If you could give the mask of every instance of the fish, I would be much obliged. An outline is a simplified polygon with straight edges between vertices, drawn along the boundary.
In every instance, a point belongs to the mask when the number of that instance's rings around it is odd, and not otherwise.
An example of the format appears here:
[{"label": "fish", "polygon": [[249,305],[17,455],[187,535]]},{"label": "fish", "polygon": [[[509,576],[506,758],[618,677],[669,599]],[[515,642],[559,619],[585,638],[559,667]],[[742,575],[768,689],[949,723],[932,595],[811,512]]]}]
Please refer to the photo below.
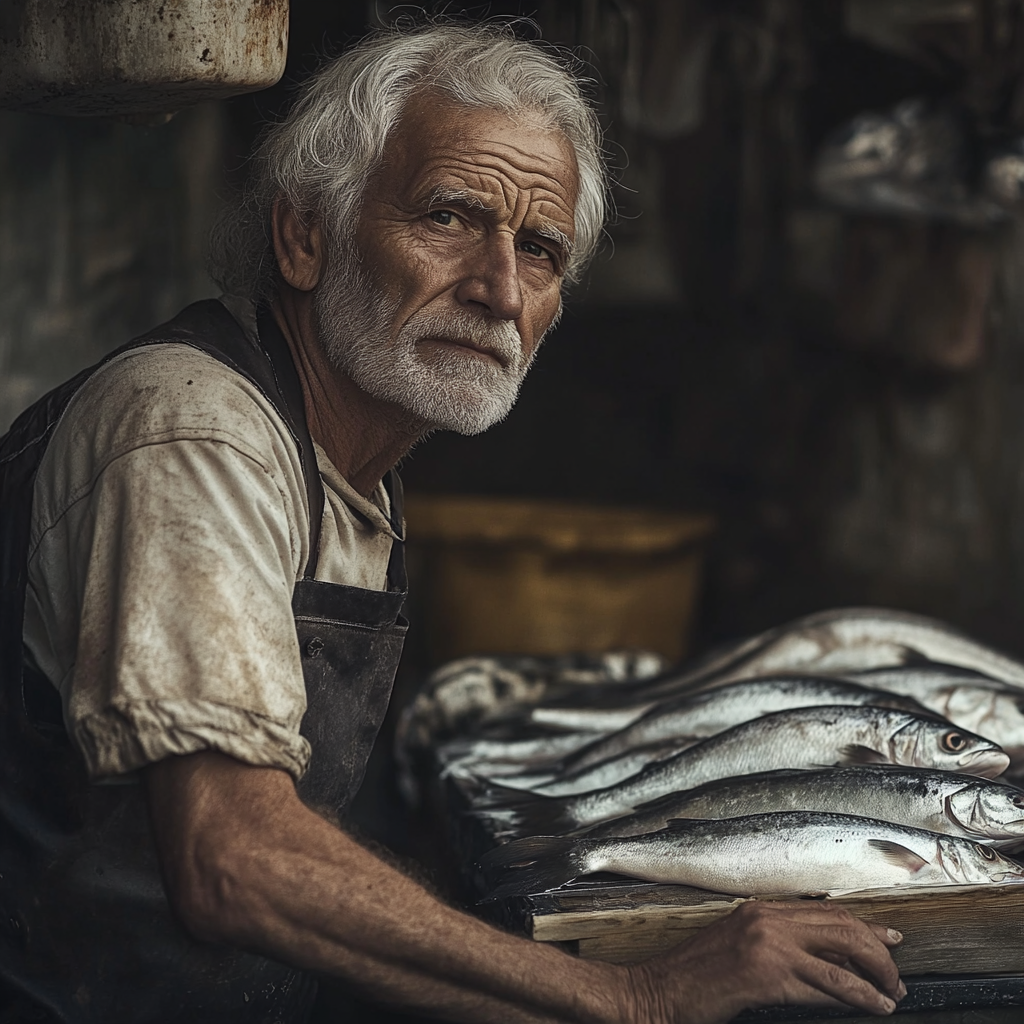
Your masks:
[{"label": "fish", "polygon": [[871,608],[846,608],[818,612],[766,632],[742,645],[721,665],[703,667],[704,678],[715,685],[772,672],[803,670],[840,674],[928,661],[972,670],[1024,689],[1024,663],[982,644],[949,625],[932,618],[898,610]]},{"label": "fish", "polygon": [[685,792],[671,794],[642,806],[633,814],[596,825],[579,834],[588,838],[637,835],[657,831],[675,818],[727,818],[787,810],[853,814],[975,840],[998,849],[1016,849],[1024,842],[1024,790],[998,782],[948,771],[887,765],[809,770],[784,769],[715,781]]},{"label": "fish", "polygon": [[623,707],[609,707],[538,706],[530,710],[529,719],[532,724],[555,729],[604,734],[626,727],[660,704],[659,700],[646,700],[639,703],[630,703]]},{"label": "fish", "polygon": [[565,796],[608,787],[633,776],[649,765],[672,756],[702,741],[705,737],[679,737],[669,741],[661,741],[636,747],[606,761],[588,765],[577,771],[556,775],[540,773],[520,775],[490,774],[480,771],[481,766],[475,766],[469,770],[488,779],[500,778],[503,785],[548,796]]},{"label": "fish", "polygon": [[542,765],[553,763],[593,742],[593,735],[585,733],[566,733],[557,735],[504,740],[460,738],[441,745],[438,751],[438,758],[445,767],[445,773],[455,766],[480,765],[510,765],[510,774],[521,773],[524,765],[535,763]]},{"label": "fish", "polygon": [[652,799],[727,777],[781,768],[812,768],[879,763],[902,764],[953,771],[990,778],[1000,775],[1010,760],[994,743],[938,719],[898,710],[874,707],[824,706],[781,711],[750,721],[707,739],[674,756],[654,764],[615,786],[562,798],[529,794],[507,787],[491,786],[472,813],[490,819],[500,831],[524,834],[557,834],[630,813]]},{"label": "fish", "polygon": [[1024,882],[1024,868],[987,846],[966,839],[857,816],[817,812],[785,811],[718,820],[676,819],[664,830],[640,836],[592,839],[576,837],[530,837],[508,843],[486,853],[479,863],[484,872],[503,879],[488,895],[493,900],[550,891],[574,879],[599,872],[612,872],[652,882],[687,885],[736,896],[820,895],[897,886],[962,885]]},{"label": "fish", "polygon": [[978,642],[953,627],[938,620],[899,610],[867,607],[830,609],[805,616],[722,648],[694,663],[635,683],[607,685],[595,691],[552,701],[557,706],[603,708],[653,702],[680,693],[726,685],[737,680],[789,673],[802,673],[846,676],[879,668],[935,662],[973,670],[1013,686],[1024,688],[1024,666],[1022,662]]},{"label": "fish", "polygon": [[829,677],[811,676],[785,676],[740,681],[712,690],[672,698],[655,705],[631,724],[606,737],[597,739],[560,759],[552,768],[556,776],[602,762],[645,745],[680,738],[708,737],[762,715],[791,708],[821,705],[881,706],[922,713],[926,708],[911,696],[902,696],[863,684]]},{"label": "fish", "polygon": [[929,664],[871,670],[857,677],[864,685],[915,698],[923,705],[963,728],[984,735],[998,743],[1006,752],[1014,765],[1024,766],[1024,694],[1017,687],[964,668],[941,664]]}]

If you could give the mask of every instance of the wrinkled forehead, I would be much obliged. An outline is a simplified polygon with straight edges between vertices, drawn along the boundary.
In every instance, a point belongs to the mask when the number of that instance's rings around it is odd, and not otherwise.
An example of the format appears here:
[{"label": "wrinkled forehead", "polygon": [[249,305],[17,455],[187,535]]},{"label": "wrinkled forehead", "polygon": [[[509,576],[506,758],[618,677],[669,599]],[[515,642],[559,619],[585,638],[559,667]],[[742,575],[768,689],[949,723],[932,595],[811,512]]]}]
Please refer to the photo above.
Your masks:
[{"label": "wrinkled forehead", "polygon": [[375,179],[408,203],[418,203],[446,191],[476,194],[484,207],[504,213],[529,208],[532,215],[551,221],[553,226],[572,238],[579,179],[575,152],[567,136],[538,111],[524,109],[513,112],[462,105],[441,93],[430,91],[414,94],[389,138]]}]

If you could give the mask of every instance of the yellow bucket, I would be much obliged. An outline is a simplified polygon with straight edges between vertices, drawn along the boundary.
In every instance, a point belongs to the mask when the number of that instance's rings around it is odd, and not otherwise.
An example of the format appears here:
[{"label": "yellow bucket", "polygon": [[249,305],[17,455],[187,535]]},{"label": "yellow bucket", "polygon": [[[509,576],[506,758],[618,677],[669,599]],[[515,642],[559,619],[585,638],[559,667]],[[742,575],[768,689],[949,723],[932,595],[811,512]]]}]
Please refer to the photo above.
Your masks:
[{"label": "yellow bucket", "polygon": [[621,649],[650,649],[674,661],[685,655],[700,584],[704,542],[715,530],[712,517],[640,509],[593,506],[536,500],[446,496],[408,495],[405,503],[410,552],[417,568],[417,607],[425,619],[427,651],[434,664],[467,654],[498,653],[556,654]]}]

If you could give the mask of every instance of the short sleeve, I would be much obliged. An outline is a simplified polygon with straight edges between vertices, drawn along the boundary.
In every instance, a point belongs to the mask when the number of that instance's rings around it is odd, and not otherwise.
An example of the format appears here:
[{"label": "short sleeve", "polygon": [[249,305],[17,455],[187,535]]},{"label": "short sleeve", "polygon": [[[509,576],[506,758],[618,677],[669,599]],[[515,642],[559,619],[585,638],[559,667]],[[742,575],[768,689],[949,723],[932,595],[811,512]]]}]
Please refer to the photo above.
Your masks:
[{"label": "short sleeve", "polygon": [[249,383],[207,355],[170,344],[122,356],[80,391],[57,428],[36,480],[25,638],[40,665],[61,689],[67,726],[93,777],[119,776],[170,755],[213,748],[250,764],[282,768],[298,779],[308,763],[309,747],[298,731],[305,708],[305,692],[291,606],[292,590],[308,544],[304,487],[294,445],[273,409]]}]

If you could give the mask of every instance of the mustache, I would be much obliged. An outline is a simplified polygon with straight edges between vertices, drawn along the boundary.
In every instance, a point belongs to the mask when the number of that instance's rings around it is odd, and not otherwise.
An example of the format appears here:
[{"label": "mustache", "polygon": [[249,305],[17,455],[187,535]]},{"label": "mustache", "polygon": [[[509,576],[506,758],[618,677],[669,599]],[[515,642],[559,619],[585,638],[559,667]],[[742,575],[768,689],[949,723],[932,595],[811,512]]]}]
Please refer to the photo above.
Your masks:
[{"label": "mustache", "polygon": [[443,312],[421,312],[413,316],[401,329],[397,339],[400,344],[414,344],[429,337],[469,344],[492,355],[504,368],[517,367],[522,363],[522,339],[514,321],[492,319],[462,311],[455,310]]}]

